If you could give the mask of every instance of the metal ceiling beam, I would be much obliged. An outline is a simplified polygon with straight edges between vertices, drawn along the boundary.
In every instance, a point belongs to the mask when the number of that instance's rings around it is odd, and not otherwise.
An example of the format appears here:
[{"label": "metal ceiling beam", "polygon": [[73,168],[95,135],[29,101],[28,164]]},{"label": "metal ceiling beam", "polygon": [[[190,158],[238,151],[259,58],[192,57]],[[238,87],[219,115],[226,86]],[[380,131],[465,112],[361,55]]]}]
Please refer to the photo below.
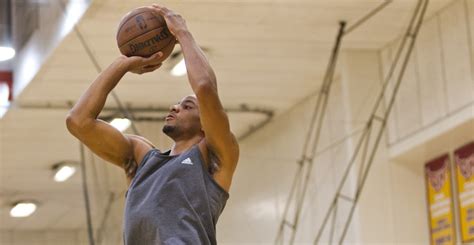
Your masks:
[{"label": "metal ceiling beam", "polygon": [[[252,107],[245,104],[243,104],[239,107],[225,108],[225,112],[233,114],[243,113],[250,113],[258,115],[262,115],[266,118],[255,125],[251,125],[247,131],[238,137],[239,142],[240,141],[244,140],[255,132],[267,125],[274,117],[274,110]],[[159,106],[137,107],[132,107],[128,104],[124,104],[128,111],[134,115],[134,122],[147,121],[161,121],[164,119],[158,116],[141,115],[141,113],[149,113],[151,112],[164,115],[169,112],[169,107]],[[37,110],[69,110],[72,106],[72,102],[62,105],[42,104],[16,104],[16,108]],[[102,111],[100,118],[104,120],[107,120],[123,116],[120,108],[114,107],[105,107]]]}]

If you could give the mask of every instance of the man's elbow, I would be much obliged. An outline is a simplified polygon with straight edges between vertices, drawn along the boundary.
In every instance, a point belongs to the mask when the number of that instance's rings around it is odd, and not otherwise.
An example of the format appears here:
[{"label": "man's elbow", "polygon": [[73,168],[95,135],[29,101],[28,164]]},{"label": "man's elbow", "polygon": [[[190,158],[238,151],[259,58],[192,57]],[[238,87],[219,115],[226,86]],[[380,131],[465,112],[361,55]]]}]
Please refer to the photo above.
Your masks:
[{"label": "man's elbow", "polygon": [[82,132],[87,129],[88,122],[87,121],[89,120],[83,120],[81,119],[71,111],[68,114],[66,117],[66,126],[69,132],[73,135],[77,137]]},{"label": "man's elbow", "polygon": [[79,128],[77,120],[74,115],[70,114],[72,113],[70,111],[66,117],[66,126],[68,130],[71,134],[76,135],[77,131],[78,127]]},{"label": "man's elbow", "polygon": [[216,84],[215,79],[209,78],[202,78],[204,79],[200,79],[200,80],[197,84],[195,91],[194,91],[196,95],[205,95],[211,93],[217,93],[217,88]]}]

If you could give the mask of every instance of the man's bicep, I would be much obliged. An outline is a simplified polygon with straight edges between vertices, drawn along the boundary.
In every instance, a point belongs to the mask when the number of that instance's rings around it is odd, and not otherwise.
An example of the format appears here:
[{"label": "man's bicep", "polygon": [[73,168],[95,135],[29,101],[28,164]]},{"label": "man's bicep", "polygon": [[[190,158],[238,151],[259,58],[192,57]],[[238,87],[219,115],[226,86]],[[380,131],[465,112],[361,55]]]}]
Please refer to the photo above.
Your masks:
[{"label": "man's bicep", "polygon": [[125,163],[127,163],[133,156],[133,148],[130,139],[108,123],[101,120],[95,120],[90,126],[74,135],[92,151],[101,158],[118,166],[123,168]]}]

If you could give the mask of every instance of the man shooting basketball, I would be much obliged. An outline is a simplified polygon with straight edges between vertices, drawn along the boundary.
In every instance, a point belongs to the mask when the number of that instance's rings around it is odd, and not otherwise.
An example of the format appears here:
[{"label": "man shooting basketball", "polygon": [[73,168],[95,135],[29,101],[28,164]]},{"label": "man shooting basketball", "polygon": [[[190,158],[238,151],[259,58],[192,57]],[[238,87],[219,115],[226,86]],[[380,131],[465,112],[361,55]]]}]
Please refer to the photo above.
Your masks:
[{"label": "man shooting basketball", "polygon": [[66,121],[69,131],[100,157],[124,169],[129,182],[124,215],[124,244],[216,244],[215,226],[228,198],[228,193],[239,156],[238,143],[230,130],[228,118],[224,111],[217,93],[216,77],[208,61],[186,26],[184,19],[167,8],[157,5],[151,7],[155,13],[163,16],[170,31],[181,45],[187,69],[189,82],[195,95],[185,97],[177,104],[171,107],[162,131],[174,140],[171,150],[163,153],[158,150],[147,140],[139,136],[123,134],[107,123],[97,118],[105,103],[107,96],[127,72],[142,74],[156,70],[162,65],[156,62],[164,54],[160,52],[148,58],[136,57],[120,57],[98,76],[70,112]]}]

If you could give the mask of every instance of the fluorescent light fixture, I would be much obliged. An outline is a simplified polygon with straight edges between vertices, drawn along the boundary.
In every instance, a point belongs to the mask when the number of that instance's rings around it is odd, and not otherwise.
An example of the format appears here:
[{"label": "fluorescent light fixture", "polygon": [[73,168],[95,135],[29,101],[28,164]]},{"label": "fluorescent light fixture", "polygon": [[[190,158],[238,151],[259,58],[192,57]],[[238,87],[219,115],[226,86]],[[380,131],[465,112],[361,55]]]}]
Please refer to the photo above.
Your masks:
[{"label": "fluorescent light fixture", "polygon": [[25,217],[29,216],[33,213],[34,213],[37,207],[37,206],[35,203],[31,202],[18,202],[10,211],[11,218],[12,217]]},{"label": "fluorescent light fixture", "polygon": [[15,55],[15,50],[13,48],[9,47],[4,47],[0,46],[0,61],[4,61],[12,59]]},{"label": "fluorescent light fixture", "polygon": [[110,123],[111,125],[120,131],[123,132],[130,127],[131,123],[132,122],[128,119],[124,118],[114,118]]},{"label": "fluorescent light fixture", "polygon": [[185,61],[183,57],[173,68],[172,67],[171,74],[174,76],[182,76],[186,74],[187,73],[186,68]]},{"label": "fluorescent light fixture", "polygon": [[54,176],[54,180],[57,182],[63,182],[71,177],[76,171],[76,167],[75,167],[71,165],[62,164],[55,167],[56,172]]}]

